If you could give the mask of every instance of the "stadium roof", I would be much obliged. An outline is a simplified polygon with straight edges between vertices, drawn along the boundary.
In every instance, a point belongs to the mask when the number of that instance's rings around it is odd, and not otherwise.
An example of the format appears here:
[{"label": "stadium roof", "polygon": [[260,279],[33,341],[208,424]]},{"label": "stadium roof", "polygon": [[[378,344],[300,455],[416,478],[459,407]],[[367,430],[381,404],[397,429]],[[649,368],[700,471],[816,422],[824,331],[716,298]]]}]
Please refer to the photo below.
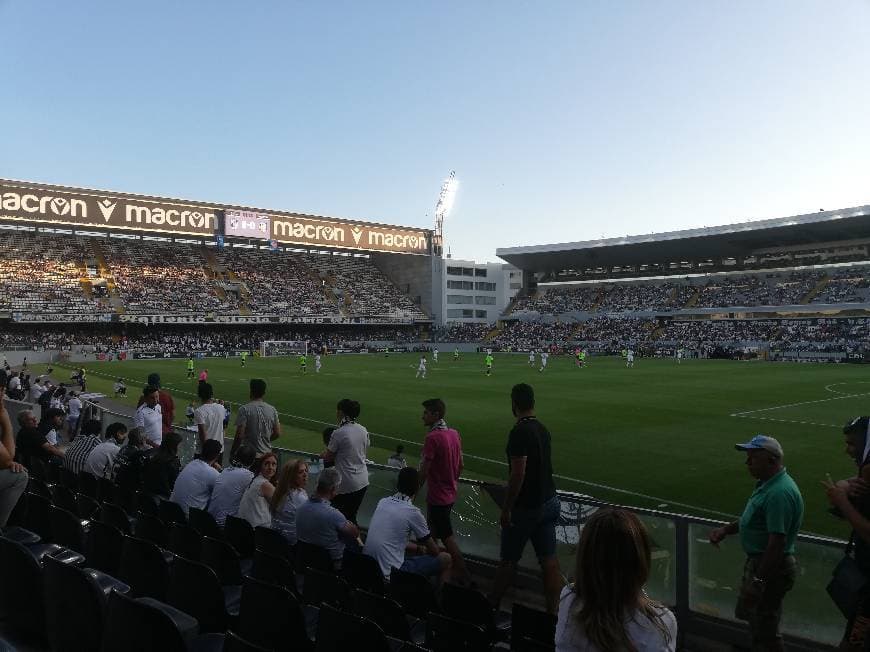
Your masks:
[{"label": "stadium roof", "polygon": [[529,271],[545,271],[605,266],[627,266],[679,260],[688,261],[703,261],[713,258],[742,257],[760,249],[775,247],[811,246],[820,243],[870,238],[870,204],[865,206],[786,217],[718,226],[642,235],[555,244],[502,248],[496,249],[496,255],[519,268]]}]

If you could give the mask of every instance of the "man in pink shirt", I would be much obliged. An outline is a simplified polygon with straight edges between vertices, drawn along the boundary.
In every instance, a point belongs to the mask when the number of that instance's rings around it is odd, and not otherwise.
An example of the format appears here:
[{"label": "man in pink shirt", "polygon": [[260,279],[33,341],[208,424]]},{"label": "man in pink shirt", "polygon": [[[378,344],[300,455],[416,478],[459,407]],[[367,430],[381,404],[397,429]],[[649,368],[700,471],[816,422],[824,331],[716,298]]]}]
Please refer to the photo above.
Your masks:
[{"label": "man in pink shirt", "polygon": [[199,377],[199,383],[203,383],[207,382],[208,374],[208,369],[204,369],[200,372]]},{"label": "man in pink shirt", "polygon": [[428,481],[427,498],[427,516],[431,533],[434,539],[442,541],[447,551],[451,555],[455,579],[465,583],[471,580],[454,535],[450,517],[457,494],[457,482],[463,468],[460,434],[454,429],[448,427],[444,419],[446,412],[446,405],[441,399],[433,398],[423,402],[422,420],[429,430],[424,441],[420,474],[420,482],[421,486]]}]

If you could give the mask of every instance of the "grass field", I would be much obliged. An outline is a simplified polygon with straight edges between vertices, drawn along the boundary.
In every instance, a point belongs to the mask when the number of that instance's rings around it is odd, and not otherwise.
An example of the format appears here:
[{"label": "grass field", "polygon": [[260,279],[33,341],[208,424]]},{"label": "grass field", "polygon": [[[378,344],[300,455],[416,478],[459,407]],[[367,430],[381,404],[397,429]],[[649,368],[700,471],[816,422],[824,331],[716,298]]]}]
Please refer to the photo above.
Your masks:
[{"label": "grass field", "polygon": [[[277,445],[304,450],[320,451],[319,422],[334,422],[336,400],[348,396],[362,403],[360,421],[374,434],[370,458],[383,463],[396,443],[404,442],[409,459],[415,460],[425,433],[420,420],[421,401],[438,395],[448,404],[448,422],[461,431],[469,476],[502,479],[506,477],[504,446],[513,421],[508,394],[513,383],[528,382],[536,388],[538,415],[553,434],[553,462],[561,488],[624,504],[652,507],[724,519],[739,513],[754,484],[744,467],[744,457],[732,445],[762,431],[779,439],[786,452],[786,465],[803,490],[806,503],[804,530],[843,538],[848,532],[829,515],[820,482],[828,472],[837,479],[852,474],[855,468],[844,453],[840,427],[853,416],[869,412],[870,378],[861,365],[839,365],[687,360],[678,366],[674,360],[639,359],[633,369],[626,369],[619,358],[595,358],[587,368],[577,369],[568,357],[553,357],[545,374],[529,367],[525,355],[496,354],[493,377],[485,378],[482,355],[464,354],[459,362],[444,354],[438,364],[431,363],[426,380],[415,379],[416,354],[328,356],[321,373],[302,376],[295,358],[251,359],[243,370],[238,360],[209,359],[197,361],[197,372],[205,365],[217,396],[237,403],[246,401],[248,378],[261,377],[269,383],[267,398],[281,413],[285,433]],[[186,401],[194,395],[196,381],[186,379],[185,360],[89,362],[89,389],[110,393],[111,379],[120,375],[128,380],[132,403],[149,372],[158,372],[176,400],[176,421],[183,421]]]}]

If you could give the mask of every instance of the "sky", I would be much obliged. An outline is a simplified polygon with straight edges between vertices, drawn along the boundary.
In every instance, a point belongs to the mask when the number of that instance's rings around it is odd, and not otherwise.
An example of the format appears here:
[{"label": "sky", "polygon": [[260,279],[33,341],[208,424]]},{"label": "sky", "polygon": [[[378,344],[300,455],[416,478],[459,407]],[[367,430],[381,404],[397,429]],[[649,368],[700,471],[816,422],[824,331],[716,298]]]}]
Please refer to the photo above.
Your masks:
[{"label": "sky", "polygon": [[461,181],[455,206],[445,225],[445,243],[455,258],[496,260],[496,248],[594,239],[723,224],[870,204],[870,0],[544,1],[328,1],[81,1],[0,0],[0,177],[253,206],[430,228],[440,185],[452,169]]}]

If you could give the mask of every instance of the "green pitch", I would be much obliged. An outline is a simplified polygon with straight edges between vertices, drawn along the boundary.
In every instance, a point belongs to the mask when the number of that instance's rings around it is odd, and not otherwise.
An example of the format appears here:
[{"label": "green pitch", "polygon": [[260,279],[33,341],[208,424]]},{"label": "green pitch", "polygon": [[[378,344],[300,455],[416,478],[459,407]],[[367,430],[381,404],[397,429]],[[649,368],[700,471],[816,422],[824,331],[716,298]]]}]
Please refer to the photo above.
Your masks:
[{"label": "green pitch", "polygon": [[[418,354],[325,356],[321,373],[315,375],[312,357],[303,377],[296,358],[249,358],[245,369],[237,358],[196,360],[196,373],[206,366],[217,397],[237,403],[246,401],[248,379],[259,376],[268,382],[267,398],[282,414],[284,433],[278,446],[311,451],[322,450],[319,429],[335,420],[335,403],[346,396],[362,403],[361,422],[374,434],[370,458],[383,463],[397,443],[404,443],[409,460],[415,462],[425,433],[420,418],[422,399],[440,396],[448,405],[447,421],[462,433],[468,476],[503,480],[506,476],[504,444],[513,422],[508,394],[513,383],[528,382],[536,389],[538,415],[553,434],[553,462],[560,487],[615,502],[725,519],[739,513],[754,484],[744,467],[745,455],[734,450],[733,444],[761,432],[778,438],[786,451],[786,465],[802,489],[806,503],[805,530],[844,538],[847,529],[829,515],[820,482],[828,472],[836,479],[852,475],[855,467],[844,454],[840,427],[852,417],[869,412],[870,378],[864,366],[717,361],[639,359],[631,370],[616,358],[593,358],[587,368],[576,369],[572,358],[552,356],[544,374],[529,366],[526,355],[496,354],[493,375],[486,378],[482,354],[465,354],[455,362],[451,352],[443,352],[437,365],[429,356],[428,378],[415,380]],[[127,378],[131,404],[149,372],[158,372],[176,400],[176,421],[183,422],[186,403],[194,394],[197,380],[186,379],[186,360],[89,362],[89,389],[110,393],[114,376]]]}]

